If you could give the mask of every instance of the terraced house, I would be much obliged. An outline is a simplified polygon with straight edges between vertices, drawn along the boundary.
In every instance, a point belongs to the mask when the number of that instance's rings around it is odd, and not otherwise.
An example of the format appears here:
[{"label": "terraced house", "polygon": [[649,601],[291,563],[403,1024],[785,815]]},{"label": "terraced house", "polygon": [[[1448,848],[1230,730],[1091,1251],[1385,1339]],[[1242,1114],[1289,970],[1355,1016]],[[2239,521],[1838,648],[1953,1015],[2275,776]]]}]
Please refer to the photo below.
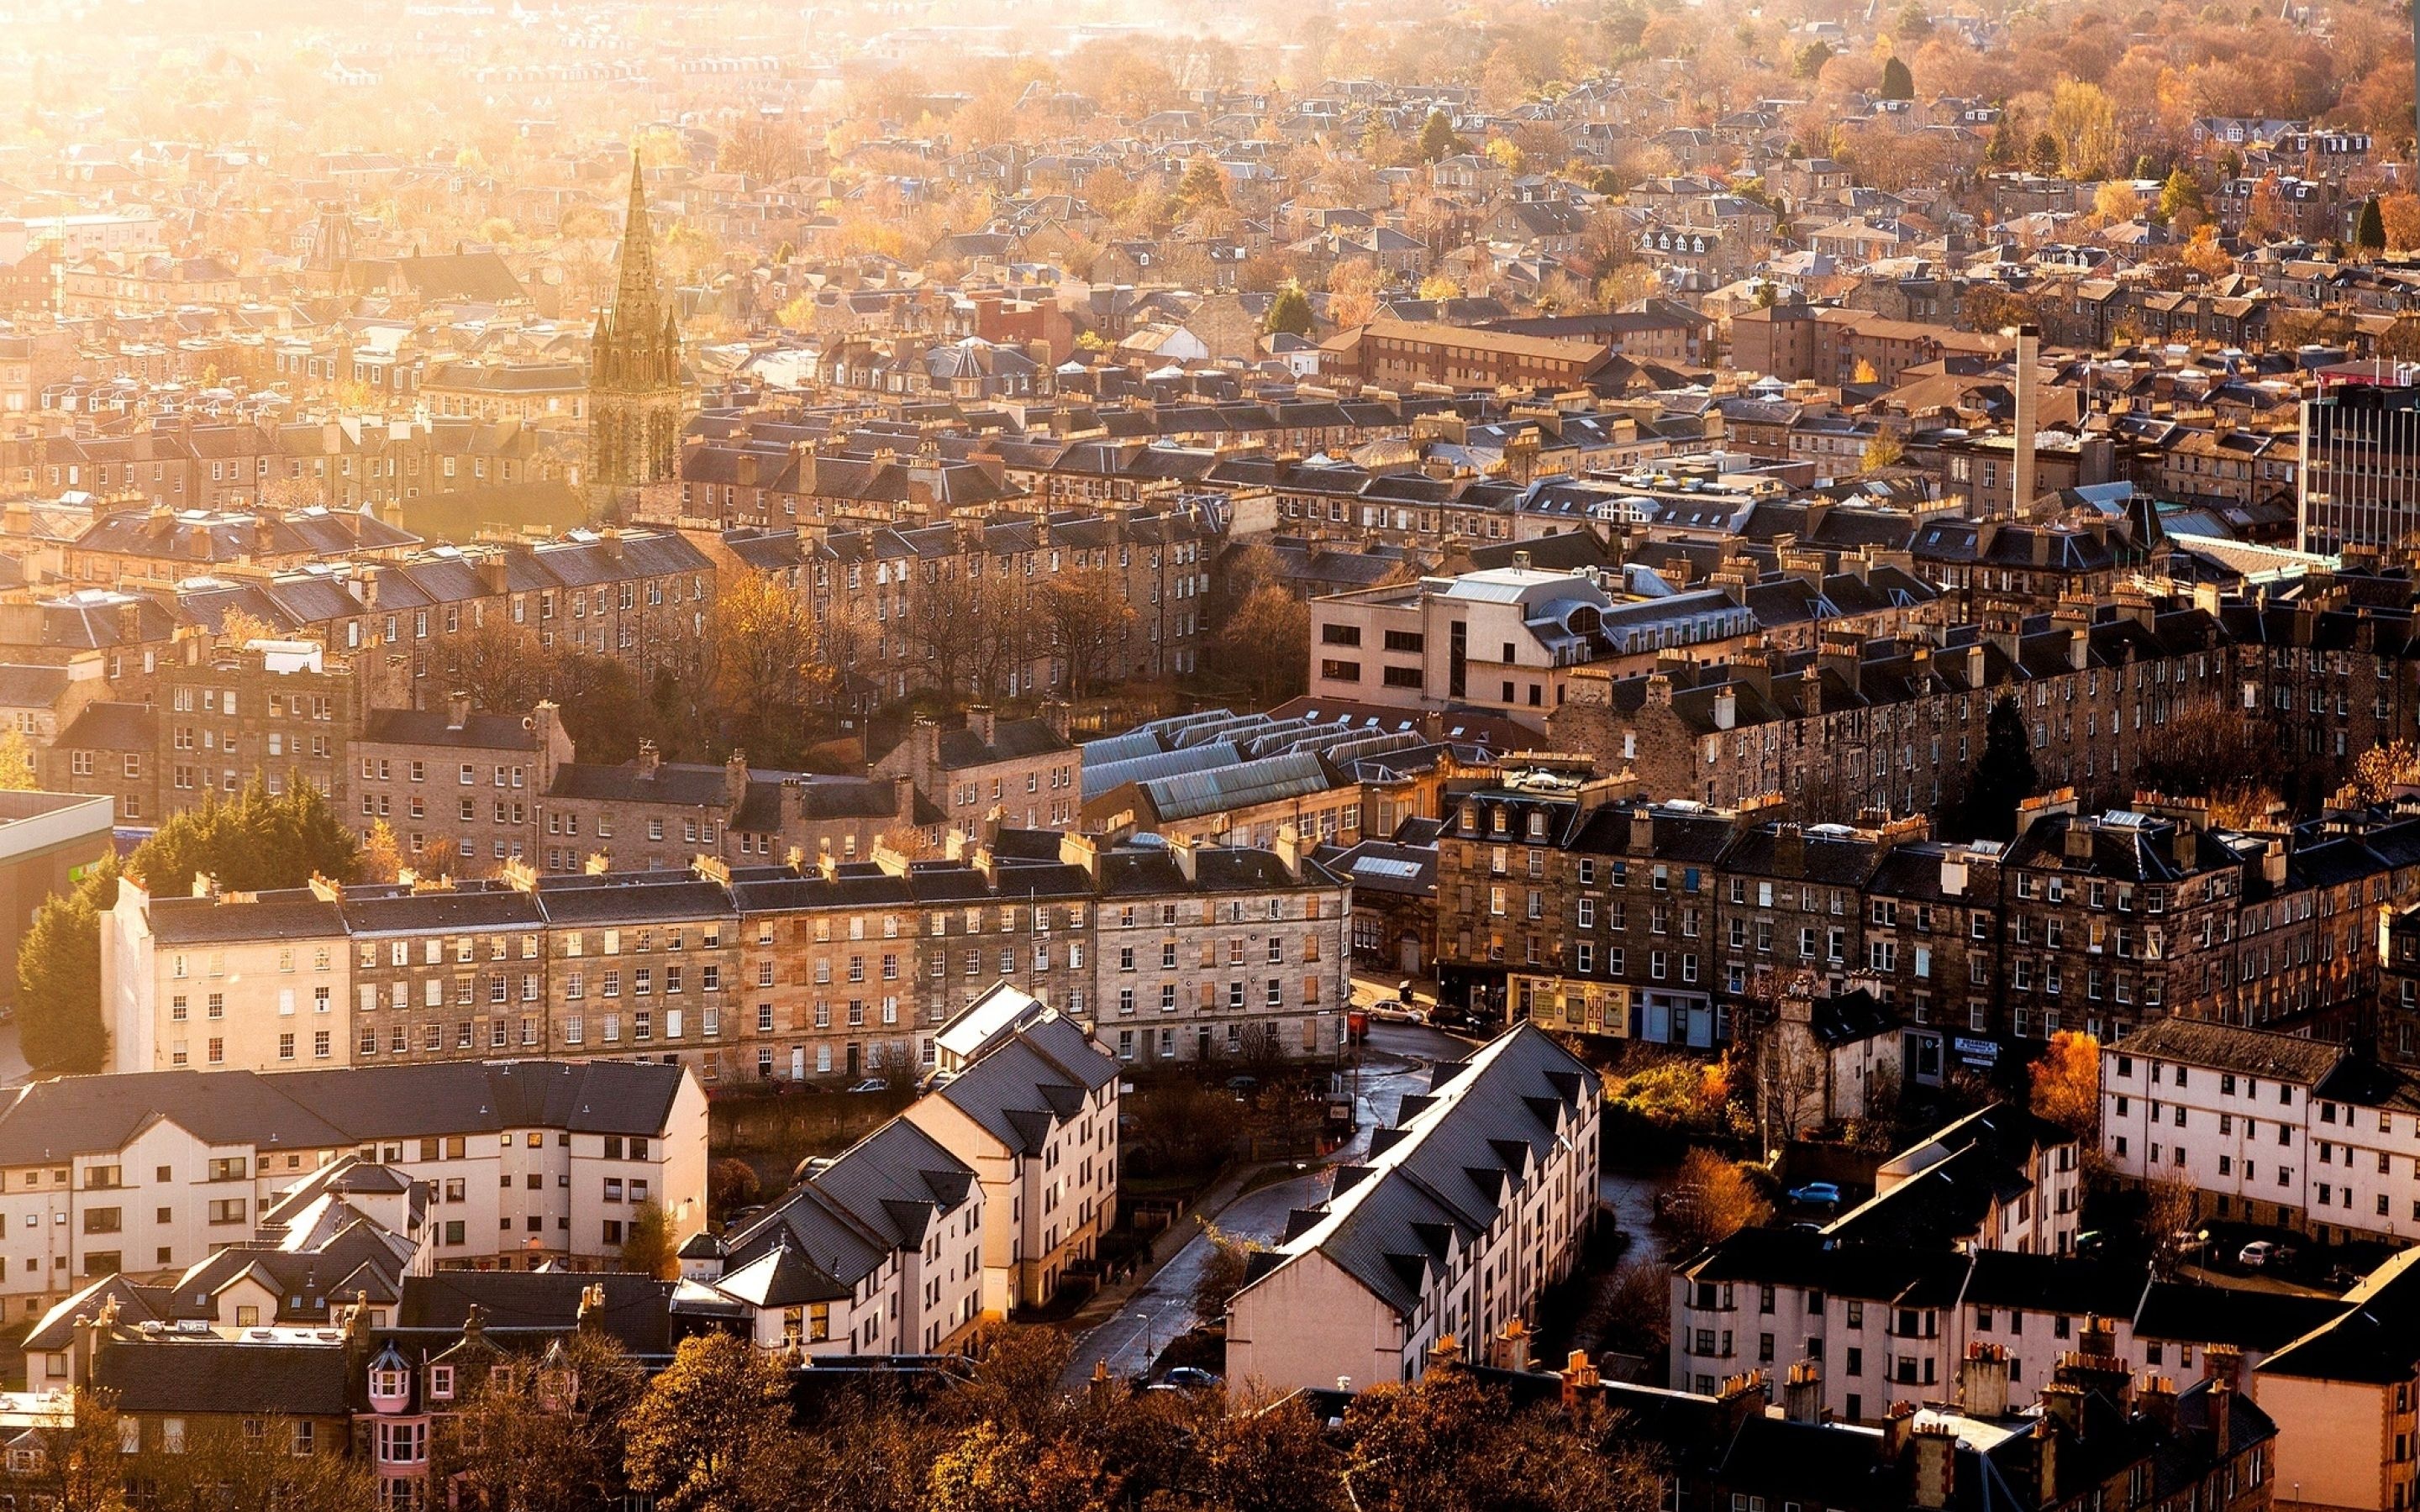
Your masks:
[{"label": "terraced house", "polygon": [[997,982],[1012,985],[1099,1029],[1125,1060],[1332,1057],[1347,996],[1349,882],[1309,858],[1290,833],[1267,849],[1100,844],[1051,831],[1002,831],[955,859],[912,862],[884,848],[863,861],[740,868],[700,856],[689,869],[543,875],[513,863],[498,878],[183,897],[128,883],[104,932],[104,993],[116,1070],[278,1070],[479,1059],[505,1054],[685,1064],[706,1082],[896,1074],[936,1063],[938,1030],[958,1005]]},{"label": "terraced house", "polygon": [[1528,758],[1457,802],[1437,839],[1438,977],[1449,998],[1570,1032],[1707,1046],[1730,1038],[1733,1015],[1792,989],[1823,996],[1869,989],[1904,1028],[1908,1072],[1931,1083],[1954,1061],[1990,1066],[2007,1047],[2079,1028],[2111,1041],[2168,1018],[2284,1027],[2340,1041],[2369,1023],[2382,974],[2375,939],[2383,908],[2420,881],[2420,821],[2412,810],[2335,813],[2296,827],[2253,833],[2214,824],[2208,804],[2140,796],[2133,806],[2091,812],[2066,790],[2026,802],[2013,843],[1934,841],[1921,817],[1860,825],[1800,823],[1775,798],[1732,810],[1640,798],[1630,777],[1593,778],[1584,758]]}]

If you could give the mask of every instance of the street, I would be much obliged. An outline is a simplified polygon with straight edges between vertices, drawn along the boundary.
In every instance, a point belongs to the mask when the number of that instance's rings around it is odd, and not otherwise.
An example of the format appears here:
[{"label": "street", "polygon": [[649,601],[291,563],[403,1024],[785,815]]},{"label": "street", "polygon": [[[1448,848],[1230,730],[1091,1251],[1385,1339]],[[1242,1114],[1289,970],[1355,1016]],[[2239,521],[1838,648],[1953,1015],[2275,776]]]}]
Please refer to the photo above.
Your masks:
[{"label": "street", "polygon": [[[1063,1383],[1072,1388],[1090,1379],[1096,1362],[1106,1361],[1112,1376],[1140,1376],[1168,1341],[1196,1326],[1191,1292],[1213,1249],[1207,1237],[1198,1232],[1113,1315],[1080,1336]],[[1373,1024],[1360,1072],[1355,1135],[1332,1158],[1342,1164],[1366,1150],[1372,1129],[1392,1120],[1404,1094],[1425,1088],[1435,1061],[1466,1054],[1471,1042],[1421,1026]],[[1333,1178],[1326,1168],[1244,1193],[1212,1220],[1222,1232],[1272,1244],[1282,1233],[1291,1211],[1324,1200]]]}]

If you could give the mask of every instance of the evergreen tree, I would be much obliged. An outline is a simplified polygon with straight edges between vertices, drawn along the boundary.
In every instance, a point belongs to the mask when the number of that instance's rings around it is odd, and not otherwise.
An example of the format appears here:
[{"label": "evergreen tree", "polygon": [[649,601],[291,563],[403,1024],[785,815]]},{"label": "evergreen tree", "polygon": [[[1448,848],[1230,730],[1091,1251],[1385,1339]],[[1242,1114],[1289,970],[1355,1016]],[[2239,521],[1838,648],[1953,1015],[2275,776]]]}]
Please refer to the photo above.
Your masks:
[{"label": "evergreen tree", "polygon": [[1930,36],[1933,28],[1932,21],[1921,0],[1907,0],[1907,4],[1901,8],[1895,25],[1895,35],[1901,39],[1911,41],[1920,40]]},{"label": "evergreen tree", "polygon": [[2172,169],[2164,183],[2157,205],[2157,218],[2164,224],[2173,221],[2181,212],[2189,210],[2197,212],[2203,208],[2203,196],[2198,181],[2180,165]]},{"label": "evergreen tree", "polygon": [[2354,239],[2354,247],[2365,253],[2373,254],[2384,251],[2386,240],[2380,200],[2373,194],[2364,202],[2358,220]]},{"label": "evergreen tree", "polygon": [[118,872],[116,855],[107,851],[67,895],[49,897],[38,909],[18,950],[18,1019],[23,1055],[35,1071],[45,1073],[89,1073],[104,1069],[109,1042],[101,1010],[100,931],[102,916],[116,905]]},{"label": "evergreen tree", "polygon": [[1971,838],[2004,841],[2014,839],[2019,804],[2037,791],[2039,779],[2021,707],[2014,696],[2004,694],[1995,701],[1988,715],[1984,747],[1971,770],[1964,810],[1964,827]]},{"label": "evergreen tree", "polygon": [[1284,332],[1308,337],[1314,329],[1313,313],[1307,296],[1299,284],[1291,281],[1279,290],[1265,316],[1265,330],[1270,333]]},{"label": "evergreen tree", "polygon": [[1895,54],[1885,61],[1881,78],[1880,92],[1883,99],[1892,100],[1910,100],[1914,98],[1915,88],[1911,73],[1906,64]]},{"label": "evergreen tree", "polygon": [[1453,130],[1450,122],[1441,110],[1433,110],[1422,126],[1419,140],[1419,151],[1423,162],[1433,162],[1456,154],[1464,149],[1464,145]]}]

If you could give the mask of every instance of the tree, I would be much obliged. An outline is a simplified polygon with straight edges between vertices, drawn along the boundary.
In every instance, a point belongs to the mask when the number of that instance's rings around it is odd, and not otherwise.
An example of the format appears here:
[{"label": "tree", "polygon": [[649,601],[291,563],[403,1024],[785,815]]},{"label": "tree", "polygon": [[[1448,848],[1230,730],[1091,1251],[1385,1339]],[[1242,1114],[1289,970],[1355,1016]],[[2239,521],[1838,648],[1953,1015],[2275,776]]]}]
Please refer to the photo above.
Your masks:
[{"label": "tree", "polygon": [[2172,1176],[2154,1177],[2146,1183],[2142,1231],[2152,1254],[2154,1273],[2164,1277],[2171,1276],[2193,1242],[2192,1231],[2196,1219],[2197,1196],[2191,1180]]},{"label": "tree", "polygon": [[1177,184],[1174,196],[1180,219],[1209,208],[1225,208],[1229,204],[1226,181],[1217,162],[1207,156],[1193,158]]},{"label": "tree", "polygon": [[2040,1057],[2032,1063],[2032,1109],[2036,1115],[2081,1137],[2089,1137],[2098,1127],[2100,1108],[2100,1041],[2090,1033],[2062,1029],[2054,1035]]},{"label": "tree", "polygon": [[1442,110],[1433,110],[1423,124],[1419,138],[1419,153],[1423,162],[1433,163],[1444,158],[1456,155],[1466,150],[1466,146],[1454,131],[1450,122]]},{"label": "tree", "polygon": [[1902,7],[1894,24],[1895,36],[1902,40],[1916,42],[1930,37],[1933,30],[1933,23],[1921,0],[1907,0],[1907,4]]},{"label": "tree", "polygon": [[301,1447],[297,1432],[313,1430],[274,1413],[241,1420],[218,1412],[191,1422],[179,1450],[141,1455],[134,1472],[149,1505],[256,1507],[284,1512],[355,1512],[373,1504],[377,1486],[369,1463],[344,1452],[344,1445],[314,1431],[307,1451]]},{"label": "tree", "polygon": [[1298,283],[1290,280],[1278,290],[1264,318],[1264,330],[1271,333],[1285,332],[1308,338],[1314,329],[1314,315],[1308,297]]},{"label": "tree", "polygon": [[362,845],[360,876],[365,882],[392,883],[398,880],[404,865],[404,854],[398,837],[386,819],[376,819]]},{"label": "tree", "polygon": [[527,710],[548,695],[549,675],[552,662],[534,634],[500,614],[491,619],[482,618],[465,632],[441,642],[445,691],[467,694],[474,710],[513,716]]},{"label": "tree", "polygon": [[1877,434],[1865,444],[1860,457],[1863,471],[1873,471],[1900,465],[1904,455],[1902,444],[1897,437],[1886,432]]},{"label": "tree", "polygon": [[54,1505],[75,1512],[126,1512],[125,1468],[120,1443],[117,1395],[112,1390],[77,1387],[67,1421],[50,1423],[35,1430],[40,1458],[35,1486]]},{"label": "tree", "polygon": [[[2197,224],[2205,208],[2201,189],[2197,180],[2180,164],[2173,168],[2163,184],[2157,204],[2157,218],[2164,224],[2177,224],[2181,217],[2194,221]],[[2180,225],[2180,229],[2190,235],[2195,225]]]},{"label": "tree", "polygon": [[2420,246],[2420,194],[2397,190],[2384,195],[2379,201],[2388,248],[2398,251],[2408,251]]},{"label": "tree", "polygon": [[1138,615],[1125,599],[1124,580],[1106,566],[1082,568],[1052,578],[1033,594],[1032,609],[1046,635],[1047,649],[1063,669],[1070,697],[1085,697],[1096,680],[1110,671],[1114,651]]},{"label": "tree", "polygon": [[717,1212],[727,1214],[733,1210],[756,1201],[760,1192],[760,1182],[754,1168],[745,1160],[727,1156],[711,1163],[708,1173],[709,1206]]},{"label": "tree", "polygon": [[1905,62],[1896,54],[1885,60],[1879,92],[1882,99],[1892,100],[1909,100],[1914,99],[1915,87],[1911,73]]},{"label": "tree", "polygon": [[583,1512],[625,1504],[623,1420],[641,1396],[645,1377],[610,1335],[592,1325],[573,1332],[538,1360],[513,1362],[530,1367],[489,1371],[479,1381],[459,1383],[466,1395],[458,1433],[440,1435],[434,1448],[451,1458],[437,1468],[459,1473],[472,1496],[462,1504],[528,1512]]},{"label": "tree", "polygon": [[2373,195],[2365,200],[2358,219],[2353,240],[2355,248],[2366,254],[2376,254],[2384,251],[2387,243],[2385,227],[2380,199]]},{"label": "tree", "polygon": [[639,1204],[627,1223],[618,1260],[625,1271],[668,1280],[678,1278],[677,1246],[669,1217],[659,1203],[649,1201]]},{"label": "tree", "polygon": [[1310,615],[1306,605],[1284,587],[1271,583],[1255,588],[1221,626],[1218,641],[1220,659],[1230,672],[1249,682],[1258,702],[1273,704],[1306,689],[1310,649]]},{"label": "tree", "polygon": [[1792,71],[1797,78],[1811,81],[1816,79],[1834,55],[1834,50],[1824,41],[1815,40],[1807,43],[1798,52],[1794,59]]},{"label": "tree", "polygon": [[795,1456],[787,1376],[777,1356],[735,1335],[715,1333],[682,1340],[671,1365],[653,1380],[625,1418],[625,1467],[631,1490],[652,1498],[662,1512],[770,1512],[788,1504],[790,1479],[785,1468]]},{"label": "tree", "polygon": [[2118,147],[2118,126],[2114,101],[2097,84],[2068,78],[2055,87],[2047,118],[2047,131],[2056,138],[2068,177],[2081,180],[2104,177]]},{"label": "tree", "polygon": [[2352,763],[2351,783],[2360,801],[2372,806],[2386,803],[2401,789],[2420,775],[2420,749],[2410,740],[2397,739],[2363,750]]},{"label": "tree", "polygon": [[2058,176],[2062,163],[2059,139],[2050,131],[2042,131],[2036,134],[2028,147],[2027,165],[2034,173],[2045,177]]},{"label": "tree", "polygon": [[32,749],[23,733],[12,728],[0,735],[0,791],[33,791],[39,786]]},{"label": "tree", "polygon": [[2019,804],[2037,791],[2039,779],[2021,707],[2013,695],[2004,693],[1995,700],[1987,717],[1985,744],[1972,769],[1964,807],[1964,826],[1971,838],[2004,841],[2014,839]]},{"label": "tree", "polygon": [[69,893],[45,899],[19,946],[17,1007],[22,1053],[34,1071],[47,1074],[81,1074],[104,1070],[109,1040],[101,1007],[101,919],[116,903],[118,865],[114,850],[103,855]]},{"label": "tree", "polygon": [[1771,1217],[1771,1207],[1739,1165],[1704,1147],[1691,1149],[1675,1176],[1672,1201],[1664,1217],[1675,1235],[1677,1253],[1691,1252],[1712,1244]]},{"label": "tree", "polygon": [[781,182],[806,173],[813,158],[802,131],[787,121],[752,117],[740,123],[723,140],[718,152],[717,166],[724,172],[742,175],[753,187]]},{"label": "tree", "polygon": [[2094,216],[2105,226],[2120,225],[2134,221],[2142,215],[2144,208],[2142,199],[2130,183],[2112,178],[2101,184],[2095,193]]},{"label": "tree", "polygon": [[126,868],[156,896],[182,894],[197,875],[208,874],[225,891],[258,891],[304,886],[315,874],[341,884],[359,878],[360,843],[316,786],[297,779],[281,794],[270,792],[265,776],[258,773],[233,801],[211,793],[201,806],[169,817],[130,857]]},{"label": "tree", "polygon": [[837,663],[828,653],[824,627],[803,596],[768,573],[726,573],[718,589],[708,625],[709,702],[728,745],[767,764],[790,768],[802,763],[810,711],[828,705],[840,689]]},{"label": "tree", "polygon": [[1203,1236],[1211,1245],[1211,1253],[1196,1278],[1191,1298],[1195,1317],[1203,1323],[1222,1322],[1233,1296],[1244,1286],[1252,1256],[1267,1247],[1257,1240],[1232,1235],[1213,1226],[1205,1225]]}]

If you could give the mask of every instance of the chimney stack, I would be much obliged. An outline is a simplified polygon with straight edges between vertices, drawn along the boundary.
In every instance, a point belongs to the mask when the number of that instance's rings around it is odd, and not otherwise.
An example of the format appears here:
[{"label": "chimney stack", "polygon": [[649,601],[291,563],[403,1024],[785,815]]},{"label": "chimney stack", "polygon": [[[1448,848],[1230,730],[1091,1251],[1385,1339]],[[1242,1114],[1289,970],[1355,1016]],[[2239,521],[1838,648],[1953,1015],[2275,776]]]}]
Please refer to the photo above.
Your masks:
[{"label": "chimney stack", "polygon": [[1782,1402],[1785,1418],[1794,1422],[1819,1424],[1826,1419],[1822,1403],[1822,1380],[1820,1365],[1812,1360],[1802,1360],[1788,1367],[1783,1384]]},{"label": "chimney stack", "polygon": [[2026,323],[2003,332],[2015,338],[2016,386],[2010,517],[2020,516],[2033,501],[2036,483],[2036,435],[2038,424],[2037,370],[2040,342],[2039,327]]},{"label": "chimney stack", "polygon": [[447,695],[447,727],[449,731],[458,732],[465,729],[472,711],[472,699],[468,692],[455,689]]}]

